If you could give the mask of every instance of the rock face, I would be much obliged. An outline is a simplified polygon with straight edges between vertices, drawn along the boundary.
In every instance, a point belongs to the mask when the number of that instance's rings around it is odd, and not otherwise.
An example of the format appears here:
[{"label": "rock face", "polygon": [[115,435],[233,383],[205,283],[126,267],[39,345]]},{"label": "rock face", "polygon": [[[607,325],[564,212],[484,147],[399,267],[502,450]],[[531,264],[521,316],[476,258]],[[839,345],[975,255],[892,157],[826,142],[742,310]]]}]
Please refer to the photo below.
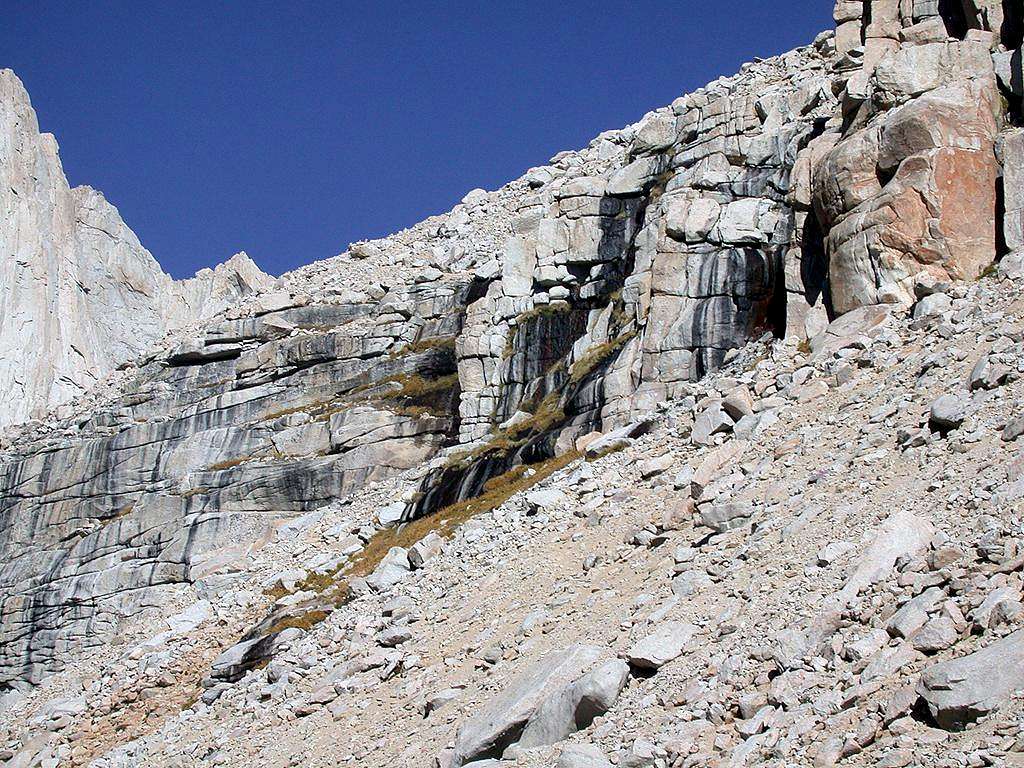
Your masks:
[{"label": "rock face", "polygon": [[247,293],[266,287],[271,280],[243,253],[225,263],[178,284],[165,274],[101,193],[88,187],[68,188],[53,135],[39,133],[38,122],[23,86],[12,71],[0,69],[0,248],[4,249],[0,269],[0,427],[45,414],[51,408],[71,400],[121,364],[136,357],[170,330],[216,314]]},{"label": "rock face", "polygon": [[923,279],[974,279],[996,258],[997,164],[994,160],[995,143],[1003,118],[992,55],[993,36],[986,13],[978,13],[968,22],[959,14],[940,16],[942,4],[908,3],[878,0],[860,5],[840,0],[835,15],[842,19],[836,44],[847,59],[839,64],[845,73],[840,81],[843,121],[817,139],[807,151],[814,166],[812,196],[829,263],[829,281],[834,309],[839,313],[876,303],[913,304],[915,284]]},{"label": "rock face", "polygon": [[[0,266],[0,405],[12,422],[71,397],[120,364],[125,367],[43,424],[23,424],[4,433],[0,462],[0,687],[36,684],[174,590],[241,567],[265,542],[370,484],[403,476],[409,485],[375,511],[375,522],[344,531],[346,546],[317,577],[324,581],[386,525],[404,524],[514,485],[553,460],[596,459],[642,440],[665,401],[693,399],[694,384],[754,338],[806,339],[813,359],[764,386],[800,404],[821,398],[856,374],[852,365],[812,381],[819,361],[851,356],[891,337],[896,316],[929,286],[976,277],[999,255],[996,220],[1003,199],[1006,245],[1019,249],[1022,167],[1019,134],[1008,132],[993,60],[995,5],[973,15],[942,15],[937,3],[839,2],[837,36],[749,66],[574,152],[565,152],[495,192],[473,191],[451,212],[270,282],[243,255],[180,284],[169,280],[98,192],[67,189],[52,138],[39,134],[28,100],[13,73],[0,74],[2,242],[15,244],[15,258]],[[760,532],[780,503],[731,493],[761,466],[753,461],[718,481],[685,482],[693,496],[667,506],[712,528],[712,542]],[[758,405],[733,384],[693,407],[679,429],[692,450],[710,449],[737,435],[753,440],[779,420],[777,402]],[[531,730],[525,720],[460,741],[459,760],[499,754],[512,734],[547,744],[582,707],[591,709],[620,669],[612,666],[602,678],[563,692]],[[839,594],[850,603],[930,543],[930,521],[897,514]],[[396,546],[355,585],[366,595],[384,595],[444,557],[438,541]],[[216,681],[243,679],[256,652],[288,645],[301,618],[278,605],[256,633],[218,661]],[[692,638],[688,622],[629,657],[641,669],[674,663]],[[689,596],[715,579],[680,562],[673,592]],[[545,521],[570,502],[564,492],[533,495],[529,513]],[[819,636],[802,631],[780,667],[793,672]],[[645,478],[668,483],[671,457],[647,468]],[[879,674],[915,651],[907,647],[875,661]],[[389,649],[411,640],[411,630],[386,628]],[[956,303],[949,296],[917,318],[943,317]],[[905,444],[933,446],[931,433],[915,427]],[[767,713],[746,727],[754,742]],[[638,536],[656,546],[665,531]],[[871,450],[894,441],[874,434]],[[880,459],[865,446],[864,462]]]}]

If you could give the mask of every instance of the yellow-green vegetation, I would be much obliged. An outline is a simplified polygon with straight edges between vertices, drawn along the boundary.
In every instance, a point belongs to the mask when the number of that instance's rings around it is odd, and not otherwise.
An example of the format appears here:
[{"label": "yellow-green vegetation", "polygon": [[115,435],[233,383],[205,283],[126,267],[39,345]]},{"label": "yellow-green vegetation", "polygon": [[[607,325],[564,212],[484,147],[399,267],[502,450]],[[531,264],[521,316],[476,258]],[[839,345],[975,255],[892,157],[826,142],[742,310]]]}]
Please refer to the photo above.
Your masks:
[{"label": "yellow-green vegetation", "polygon": [[348,583],[339,577],[341,566],[324,573],[309,572],[301,581],[296,583],[294,590],[289,590],[279,581],[263,592],[275,601],[285,596],[298,592],[314,592],[327,599],[318,603],[319,607],[298,615],[286,616],[273,623],[266,633],[272,634],[289,627],[296,627],[306,630],[323,621],[329,614],[328,606],[339,607],[348,601],[351,594]]},{"label": "yellow-green vegetation", "polygon": [[390,353],[390,357],[394,358],[412,354],[416,354],[436,350],[446,350],[454,353],[456,342],[456,336],[446,336],[444,337],[433,337],[420,339],[404,345],[394,350]]},{"label": "yellow-green vegetation", "polygon": [[392,547],[410,547],[428,534],[434,532],[445,538],[449,538],[459,526],[477,515],[492,511],[517,493],[528,489],[569,465],[579,457],[578,452],[572,451],[533,465],[519,465],[487,481],[480,495],[448,506],[397,528],[389,528],[377,532],[360,552],[354,556],[345,570],[346,576],[366,576],[373,571]]},{"label": "yellow-green vegetation", "polygon": [[612,309],[609,321],[610,328],[620,329],[628,325],[634,319],[632,315],[626,313],[626,304],[622,300],[622,289],[613,292],[609,296],[609,303]]},{"label": "yellow-green vegetation", "polygon": [[417,416],[427,413],[435,415],[446,415],[449,407],[448,401],[452,392],[460,384],[457,372],[435,378],[426,378],[417,374],[392,377],[389,381],[400,383],[400,389],[386,392],[380,396],[381,401],[397,403],[399,412],[406,415]]},{"label": "yellow-green vegetation", "polygon": [[312,403],[310,404],[297,406],[270,412],[265,415],[262,419],[264,421],[269,421],[298,412],[314,409],[319,403]]},{"label": "yellow-green vegetation", "polygon": [[264,590],[264,594],[277,599],[296,592],[311,592],[332,595],[345,583],[338,578],[343,566],[339,565],[331,570],[321,573],[309,571],[304,578],[296,583],[293,590],[286,589],[280,580],[270,587]]},{"label": "yellow-green vegetation", "polygon": [[554,303],[537,306],[515,317],[515,325],[507,340],[501,356],[501,360],[508,360],[514,352],[514,345],[517,329],[534,320],[543,317],[550,317],[570,312],[572,308],[568,302],[560,301]]},{"label": "yellow-green vegetation", "polygon": [[634,330],[621,335],[602,344],[594,346],[587,350],[581,358],[572,365],[569,371],[569,380],[572,385],[580,382],[598,366],[618,351],[636,335],[636,331]]},{"label": "yellow-green vegetation", "polygon": [[[522,403],[519,410],[531,414],[530,418],[504,430],[496,430],[486,443],[470,451],[452,454],[447,466],[465,468],[484,456],[499,453],[507,454],[525,444],[530,437],[544,433],[565,421],[565,413],[561,406],[562,390],[553,390],[536,403]],[[578,384],[598,366],[618,351],[636,335],[636,331],[630,331],[604,343],[591,348],[568,369],[568,385],[573,386]],[[545,374],[550,376],[564,366],[564,362],[558,361]]]},{"label": "yellow-green vegetation", "polygon": [[657,176],[648,194],[648,205],[651,206],[657,203],[665,191],[669,182],[676,173],[670,169],[664,171]]},{"label": "yellow-green vegetation", "polygon": [[539,305],[530,310],[519,315],[515,318],[518,326],[537,318],[567,313],[571,310],[571,306],[568,302],[562,301],[558,301],[552,303]]},{"label": "yellow-green vegetation", "polygon": [[292,593],[283,585],[283,583],[279,580],[270,587],[263,590],[263,594],[271,598],[275,601]]},{"label": "yellow-green vegetation", "polygon": [[979,275],[979,280],[982,279],[993,277],[997,274],[998,270],[998,266],[997,262],[993,262],[986,266]]},{"label": "yellow-green vegetation", "polygon": [[302,614],[285,616],[274,622],[268,629],[266,634],[269,635],[275,634],[289,628],[297,628],[307,631],[327,618],[328,612],[321,610],[312,610]]},{"label": "yellow-green vegetation", "polygon": [[125,517],[130,514],[134,509],[134,503],[131,503],[116,510],[113,519],[119,519]]},{"label": "yellow-green vegetation", "polygon": [[[346,565],[325,573],[308,573],[304,579],[296,583],[294,592],[309,591],[325,596],[336,607],[346,603],[351,593],[346,578],[363,577],[371,574],[392,547],[410,547],[432,531],[448,539],[459,526],[475,516],[495,509],[517,493],[527,490],[578,459],[581,454],[572,451],[532,465],[519,465],[487,481],[478,496],[449,505],[436,512],[401,526],[379,530]],[[330,612],[319,608],[301,614],[283,617],[268,627],[267,635],[292,627],[308,630],[325,619]],[[263,593],[275,600],[292,593],[278,581]]]},{"label": "yellow-green vegetation", "polygon": [[207,467],[202,471],[220,471],[236,467],[253,460],[255,457],[251,455],[247,455],[241,457],[216,463]]}]

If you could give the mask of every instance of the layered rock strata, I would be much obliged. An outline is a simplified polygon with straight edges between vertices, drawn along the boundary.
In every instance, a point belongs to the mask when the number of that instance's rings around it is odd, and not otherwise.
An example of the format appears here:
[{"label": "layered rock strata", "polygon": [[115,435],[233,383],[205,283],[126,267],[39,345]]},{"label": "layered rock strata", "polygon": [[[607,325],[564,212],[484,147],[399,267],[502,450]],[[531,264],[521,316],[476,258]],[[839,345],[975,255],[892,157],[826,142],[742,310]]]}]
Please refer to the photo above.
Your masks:
[{"label": "layered rock strata", "polygon": [[[83,647],[102,643],[119,623],[172,586],[245,560],[275,526],[400,472],[418,468],[399,508],[380,510],[379,526],[420,517],[485,491],[488,481],[508,470],[583,449],[594,431],[640,432],[644,416],[664,400],[688,397],[695,381],[763,333],[816,338],[836,315],[865,308],[868,319],[888,317],[873,304],[909,305],[944,280],[976,277],[1004,251],[1020,249],[1020,136],[1003,129],[1015,117],[996,63],[1015,44],[1012,19],[994,32],[995,5],[973,16],[943,15],[933,3],[839,3],[837,37],[826,33],[810,46],[752,65],[575,152],[564,152],[496,192],[473,191],[454,210],[383,240],[354,244],[344,255],[288,274],[276,286],[157,346],[98,387],[64,419],[10,431],[0,463],[0,685],[37,682]],[[704,442],[745,414],[741,402],[702,411]],[[176,294],[195,307],[208,290],[194,283]],[[718,515],[725,530],[749,516],[731,508]],[[161,278],[147,271],[141,297]],[[154,339],[169,326],[152,321]]]}]

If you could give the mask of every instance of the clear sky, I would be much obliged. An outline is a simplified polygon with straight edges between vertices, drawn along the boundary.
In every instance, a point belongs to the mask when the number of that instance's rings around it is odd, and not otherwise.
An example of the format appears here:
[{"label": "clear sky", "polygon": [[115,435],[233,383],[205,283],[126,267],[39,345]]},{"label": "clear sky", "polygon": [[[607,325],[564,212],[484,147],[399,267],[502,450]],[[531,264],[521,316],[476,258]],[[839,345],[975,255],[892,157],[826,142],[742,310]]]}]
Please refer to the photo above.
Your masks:
[{"label": "clear sky", "polygon": [[496,188],[562,149],[579,148],[603,130],[620,127],[750,60],[808,43],[831,23],[832,0],[708,0],[581,2],[519,0],[515,2],[286,2],[1,0],[0,67],[12,67],[27,86],[43,130],[55,133],[71,185],[88,184],[102,190],[167,271],[181,278],[245,249],[264,269],[275,274],[343,251],[349,242],[387,234],[450,208],[472,187]]}]

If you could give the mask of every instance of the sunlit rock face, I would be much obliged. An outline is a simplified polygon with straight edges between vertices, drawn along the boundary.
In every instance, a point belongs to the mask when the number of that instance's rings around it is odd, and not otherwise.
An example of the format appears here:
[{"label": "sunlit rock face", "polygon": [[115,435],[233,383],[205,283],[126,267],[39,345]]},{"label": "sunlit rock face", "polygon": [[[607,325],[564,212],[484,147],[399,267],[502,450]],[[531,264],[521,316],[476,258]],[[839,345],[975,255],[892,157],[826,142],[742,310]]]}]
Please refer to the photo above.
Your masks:
[{"label": "sunlit rock face", "polygon": [[832,300],[837,313],[876,303],[913,304],[917,283],[977,278],[997,257],[1001,244],[1000,166],[995,153],[997,138],[1008,117],[1004,112],[1004,97],[1012,97],[1012,77],[1005,75],[1002,95],[996,71],[999,62],[1012,60],[1004,46],[1021,44],[1014,24],[1007,22],[1001,3],[906,3],[878,0],[868,3],[837,2],[836,17],[840,24],[839,48],[846,56],[847,77],[842,85],[842,123],[823,138],[830,145],[814,171],[813,196],[815,210],[825,237]]},{"label": "sunlit rock face", "polygon": [[179,284],[167,276],[101,193],[88,187],[70,188],[64,176],[54,136],[40,133],[37,119],[23,86],[11,70],[1,70],[0,75],[0,242],[4,254],[0,266],[0,426],[24,421],[72,399],[122,363],[135,357],[169,330],[217,313],[246,293],[268,286],[270,280],[244,254]]}]

